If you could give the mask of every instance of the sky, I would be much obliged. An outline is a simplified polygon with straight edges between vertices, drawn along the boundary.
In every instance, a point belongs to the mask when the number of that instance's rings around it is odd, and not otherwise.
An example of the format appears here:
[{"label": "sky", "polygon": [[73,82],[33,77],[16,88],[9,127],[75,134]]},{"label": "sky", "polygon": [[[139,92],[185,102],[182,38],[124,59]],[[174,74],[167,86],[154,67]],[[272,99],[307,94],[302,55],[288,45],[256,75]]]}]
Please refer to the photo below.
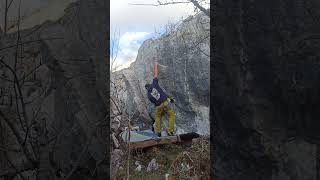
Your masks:
[{"label": "sky", "polygon": [[143,42],[145,40],[156,36],[156,32],[161,32],[161,28],[169,22],[174,23],[178,21],[188,17],[190,15],[194,14],[194,7],[190,4],[182,4],[162,6],[152,6],[130,5],[131,4],[157,4],[157,0],[110,0],[111,7],[110,12],[111,13],[110,18],[111,40],[110,45],[111,47],[119,42],[119,50],[117,54],[117,57],[113,66],[118,68],[117,70],[128,67],[135,60],[139,48]]}]

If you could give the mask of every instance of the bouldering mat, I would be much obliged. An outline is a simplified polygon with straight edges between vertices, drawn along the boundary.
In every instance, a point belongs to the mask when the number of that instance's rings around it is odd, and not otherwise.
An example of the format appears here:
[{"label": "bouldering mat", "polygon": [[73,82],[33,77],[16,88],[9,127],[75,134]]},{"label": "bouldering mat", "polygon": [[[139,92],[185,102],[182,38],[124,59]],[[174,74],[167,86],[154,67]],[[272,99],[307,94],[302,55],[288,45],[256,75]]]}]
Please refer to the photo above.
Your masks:
[{"label": "bouldering mat", "polygon": [[[139,142],[153,139],[160,138],[157,135],[152,132],[152,130],[143,130],[141,131],[130,131],[130,142]],[[125,132],[122,132],[120,136],[121,136],[124,142],[128,142],[129,137],[128,136],[128,131],[123,131]]]}]

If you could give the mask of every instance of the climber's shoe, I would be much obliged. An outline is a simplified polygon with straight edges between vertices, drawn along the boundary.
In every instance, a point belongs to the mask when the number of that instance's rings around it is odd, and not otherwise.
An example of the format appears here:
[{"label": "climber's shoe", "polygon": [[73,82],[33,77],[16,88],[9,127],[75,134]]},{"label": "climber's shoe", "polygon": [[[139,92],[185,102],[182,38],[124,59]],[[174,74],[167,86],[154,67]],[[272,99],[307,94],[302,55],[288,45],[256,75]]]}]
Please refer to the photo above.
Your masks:
[{"label": "climber's shoe", "polygon": [[159,137],[161,137],[161,133],[157,133],[155,134]]},{"label": "climber's shoe", "polygon": [[174,97],[169,97],[169,99],[171,103],[175,103],[176,101]]},{"label": "climber's shoe", "polygon": [[175,134],[172,132],[167,132],[168,137],[169,136],[173,136]]}]

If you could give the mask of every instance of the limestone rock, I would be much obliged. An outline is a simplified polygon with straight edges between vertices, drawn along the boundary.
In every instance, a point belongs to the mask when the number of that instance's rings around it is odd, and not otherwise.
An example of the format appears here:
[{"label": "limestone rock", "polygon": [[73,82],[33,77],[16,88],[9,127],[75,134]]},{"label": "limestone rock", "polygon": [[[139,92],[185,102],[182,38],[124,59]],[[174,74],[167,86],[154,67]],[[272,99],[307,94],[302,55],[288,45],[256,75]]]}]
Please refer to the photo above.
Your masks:
[{"label": "limestone rock", "polygon": [[[168,95],[174,96],[176,100],[176,132],[197,132],[201,134],[209,134],[209,70],[210,59],[209,58],[209,20],[207,16],[201,14],[183,23],[171,32],[156,39],[150,39],[145,41],[139,49],[136,61],[132,63],[130,67],[114,73],[113,77],[120,77],[124,79],[125,87],[127,90],[124,97],[127,112],[131,113],[135,112],[135,123],[139,125],[147,124],[144,128],[150,128],[152,121],[149,116],[148,109],[152,105],[147,98],[146,91],[144,87],[145,83],[151,83],[153,78],[153,67],[156,60],[159,64],[159,85],[166,91]],[[167,123],[164,117],[163,123]]]},{"label": "limestone rock", "polygon": [[148,165],[147,170],[147,172],[154,171],[152,170],[157,170],[159,167],[158,162],[157,164],[156,159],[152,159]]}]

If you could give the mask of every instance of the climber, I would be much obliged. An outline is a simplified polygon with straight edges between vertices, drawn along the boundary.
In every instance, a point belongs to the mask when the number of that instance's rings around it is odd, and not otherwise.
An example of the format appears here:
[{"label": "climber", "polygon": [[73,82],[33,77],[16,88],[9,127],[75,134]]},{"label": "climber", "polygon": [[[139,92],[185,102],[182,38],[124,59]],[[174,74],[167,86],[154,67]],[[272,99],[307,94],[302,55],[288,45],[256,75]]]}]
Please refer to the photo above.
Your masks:
[{"label": "climber", "polygon": [[154,76],[152,84],[146,84],[145,87],[147,91],[148,99],[156,106],[155,109],[155,132],[160,138],[161,134],[161,118],[164,113],[167,112],[169,117],[169,126],[167,130],[167,132],[168,136],[172,136],[173,134],[175,122],[175,117],[174,104],[175,100],[173,97],[169,97],[161,88],[158,83],[158,63],[156,62],[154,66]]}]

